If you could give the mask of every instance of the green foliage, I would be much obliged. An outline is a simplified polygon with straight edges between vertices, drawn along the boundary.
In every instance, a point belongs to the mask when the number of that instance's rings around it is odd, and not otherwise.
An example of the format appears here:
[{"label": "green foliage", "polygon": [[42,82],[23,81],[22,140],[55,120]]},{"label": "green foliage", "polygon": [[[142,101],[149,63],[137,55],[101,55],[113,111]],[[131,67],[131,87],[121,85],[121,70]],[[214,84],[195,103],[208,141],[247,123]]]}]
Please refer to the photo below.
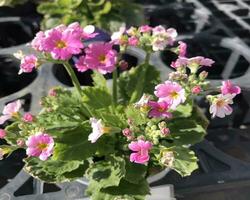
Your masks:
[{"label": "green foliage", "polygon": [[47,182],[54,183],[58,183],[67,181],[71,181],[79,177],[83,176],[88,166],[88,162],[84,163],[83,161],[56,161],[51,159],[45,162],[40,160],[37,158],[26,158],[25,161],[25,170],[34,177]]},{"label": "green foliage", "polygon": [[93,195],[94,193],[98,193],[101,189],[113,186],[117,186],[120,184],[120,180],[125,176],[125,163],[124,158],[112,155],[109,155],[105,160],[101,161],[91,164],[89,168],[86,173],[88,178],[90,182],[87,192],[89,195]]},{"label": "green foliage", "polygon": [[125,111],[126,113],[127,119],[132,119],[134,125],[138,126],[141,125],[146,124],[148,120],[147,115],[143,114],[145,113],[140,112],[140,110],[136,108],[132,105],[131,105],[127,107]]},{"label": "green foliage", "polygon": [[198,166],[197,161],[198,161],[197,157],[196,157],[194,152],[187,148],[179,147],[175,147],[171,150],[173,150],[175,154],[175,159],[173,165],[173,169],[178,172],[181,176],[187,176],[191,175],[192,172],[198,168]]},{"label": "green foliage", "polygon": [[126,160],[126,174],[124,178],[124,179],[130,183],[134,184],[138,184],[145,179],[147,171],[147,166],[145,165],[143,165],[132,163],[128,160]]},{"label": "green foliage", "polygon": [[53,159],[56,160],[67,161],[71,161],[75,160],[80,161],[85,160],[91,157],[96,154],[101,155],[107,155],[114,152],[114,144],[115,140],[113,138],[108,139],[107,137],[112,137],[108,135],[105,135],[99,139],[96,143],[92,144],[88,139],[88,135],[90,134],[92,130],[91,130],[89,122],[87,120],[87,122],[83,124],[78,127],[68,130],[63,131],[63,130],[58,134],[56,142],[56,145],[54,149]]},{"label": "green foliage", "polygon": [[123,103],[129,103],[127,102],[133,103],[139,100],[143,94],[143,93],[152,94],[153,94],[154,88],[160,81],[160,75],[159,71],[156,70],[154,66],[145,64],[142,64],[135,68],[133,68],[128,71],[121,74],[118,81],[119,90],[121,99]]},{"label": "green foliage", "polygon": [[[123,22],[130,23],[132,18],[134,25],[139,25],[143,23],[143,12],[142,8],[138,5],[130,1],[124,0],[62,0],[52,0],[54,1],[44,2],[41,1],[38,7],[38,12],[44,15],[44,19],[42,23],[42,28],[46,29],[54,27],[55,25],[64,24],[69,24],[73,22],[78,21],[84,26],[90,24],[92,24],[109,31],[113,31],[118,29]],[[134,18],[135,14],[139,17]]]}]

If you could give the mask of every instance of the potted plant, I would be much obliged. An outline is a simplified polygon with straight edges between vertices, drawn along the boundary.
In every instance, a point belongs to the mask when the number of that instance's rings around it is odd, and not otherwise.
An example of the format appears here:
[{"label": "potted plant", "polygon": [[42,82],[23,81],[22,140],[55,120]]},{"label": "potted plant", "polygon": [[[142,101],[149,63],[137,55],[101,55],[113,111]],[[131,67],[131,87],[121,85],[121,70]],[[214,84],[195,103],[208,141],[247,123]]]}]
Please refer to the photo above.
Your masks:
[{"label": "potted plant", "polygon": [[[1,157],[9,154],[17,149],[21,148],[26,149],[25,170],[33,176],[47,182],[55,183],[73,180],[84,176],[88,178],[89,184],[86,193],[92,200],[115,199],[127,199],[142,200],[151,192],[146,178],[158,173],[165,169],[172,169],[184,176],[190,175],[197,167],[198,160],[190,146],[203,140],[208,123],[206,118],[194,101],[195,96],[206,94],[212,89],[205,80],[207,73],[203,71],[197,75],[197,70],[202,66],[211,67],[214,61],[200,56],[192,59],[185,57],[186,47],[184,43],[172,50],[179,54],[178,60],[171,65],[177,70],[169,75],[169,79],[161,83],[159,73],[154,66],[150,65],[150,53],[157,51],[161,51],[172,45],[177,36],[176,30],[171,28],[143,26],[138,28],[122,29],[112,35],[112,41],[108,42],[93,43],[88,46],[83,46],[83,41],[96,36],[93,26],[88,26],[83,29],[77,22],[67,26],[61,25],[44,32],[39,32],[31,43],[34,53],[29,55],[23,55],[21,51],[14,55],[21,59],[20,73],[30,73],[36,68],[42,67],[43,63],[50,62],[60,64],[64,66],[72,80],[74,88],[70,89],[56,87],[51,89],[46,97],[41,99],[42,110],[37,116],[27,113],[21,113],[22,102],[18,100],[6,105],[0,118],[1,125],[8,120],[13,120],[12,124],[1,130],[0,136],[6,140],[9,145],[1,145]],[[224,81],[222,86],[214,89],[220,94],[206,96],[211,105],[209,110],[213,116],[224,117],[232,113],[231,105],[235,96],[240,93],[240,88],[229,81]],[[146,52],[145,61],[138,66],[118,75],[117,68],[127,68],[127,63],[120,57],[126,50],[128,46],[135,46],[142,49]],[[79,55],[79,59],[74,64],[77,70],[81,72],[89,70],[93,71],[93,86],[81,87],[70,63],[73,55]],[[112,72],[112,87],[109,87],[104,75]],[[113,45],[119,45],[120,51],[114,50]]]}]

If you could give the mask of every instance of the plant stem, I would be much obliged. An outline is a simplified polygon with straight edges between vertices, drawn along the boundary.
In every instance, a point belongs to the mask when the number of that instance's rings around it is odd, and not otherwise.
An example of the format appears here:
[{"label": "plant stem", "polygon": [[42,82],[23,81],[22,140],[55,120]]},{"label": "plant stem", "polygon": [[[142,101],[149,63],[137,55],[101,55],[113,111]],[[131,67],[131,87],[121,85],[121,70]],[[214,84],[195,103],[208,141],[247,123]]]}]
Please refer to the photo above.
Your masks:
[{"label": "plant stem", "polygon": [[82,96],[82,92],[80,84],[77,77],[76,76],[76,75],[71,66],[68,62],[63,62],[63,64],[68,73],[71,78],[73,84],[77,91],[80,96]]},{"label": "plant stem", "polygon": [[146,53],[144,64],[147,64],[148,66],[149,62],[149,61],[151,53],[147,52]]},{"label": "plant stem", "polygon": [[113,72],[112,76],[113,74],[113,83],[112,87],[113,86],[112,88],[113,102],[115,106],[117,103],[117,78],[118,76],[117,67]]}]

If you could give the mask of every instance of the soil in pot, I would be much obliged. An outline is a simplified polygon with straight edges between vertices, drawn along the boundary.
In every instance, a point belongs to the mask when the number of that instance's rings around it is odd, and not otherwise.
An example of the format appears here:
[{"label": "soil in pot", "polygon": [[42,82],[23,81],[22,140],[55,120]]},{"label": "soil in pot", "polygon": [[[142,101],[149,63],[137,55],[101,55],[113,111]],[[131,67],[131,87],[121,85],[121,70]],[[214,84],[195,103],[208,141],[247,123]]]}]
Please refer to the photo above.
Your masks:
[{"label": "soil in pot", "polygon": [[13,20],[4,19],[0,21],[0,48],[4,48],[22,44],[26,43],[30,41],[34,38],[35,34],[39,29],[38,24],[36,21],[26,20],[21,20],[19,19]]},{"label": "soil in pot", "polygon": [[18,74],[20,63],[20,61],[10,55],[0,55],[0,78],[1,76],[0,83],[0,98],[9,95],[18,91],[26,87],[31,83],[33,82],[37,75],[37,72],[33,72],[28,74],[22,73],[24,74],[18,75]]}]

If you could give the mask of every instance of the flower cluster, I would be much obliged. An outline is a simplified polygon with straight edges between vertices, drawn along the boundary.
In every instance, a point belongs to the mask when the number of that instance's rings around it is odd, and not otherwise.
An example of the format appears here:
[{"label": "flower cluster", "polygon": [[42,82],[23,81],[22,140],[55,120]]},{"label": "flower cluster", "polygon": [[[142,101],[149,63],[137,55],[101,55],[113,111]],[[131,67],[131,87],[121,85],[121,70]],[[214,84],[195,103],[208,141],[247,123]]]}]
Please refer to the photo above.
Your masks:
[{"label": "flower cluster", "polygon": [[[29,173],[43,180],[52,182],[73,180],[85,174],[90,181],[89,196],[108,195],[104,197],[113,200],[119,198],[108,193],[112,190],[120,191],[124,185],[132,183],[135,187],[126,189],[124,196],[133,196],[133,190],[138,187],[145,197],[148,193],[146,187],[141,188],[141,182],[146,180],[148,174],[157,169],[171,168],[184,176],[190,175],[198,167],[196,155],[189,147],[201,141],[205,136],[208,122],[204,114],[196,103],[196,96],[205,95],[210,103],[210,112],[213,117],[224,117],[233,111],[231,106],[236,95],[241,93],[240,87],[235,85],[229,80],[222,81],[222,85],[218,87],[211,86],[206,79],[209,73],[202,69],[213,66],[214,60],[200,56],[187,58],[187,45],[179,40],[177,47],[173,48],[177,35],[176,30],[171,28],[166,29],[162,26],[152,27],[146,25],[138,28],[132,27],[127,30],[123,27],[117,32],[113,34],[110,42],[94,42],[88,45],[83,44],[84,40],[95,37],[94,26],[88,26],[82,29],[78,23],[74,23],[67,26],[61,25],[44,32],[39,32],[31,43],[31,47],[35,50],[34,54],[28,55],[18,52],[15,56],[21,60],[20,73],[29,73],[46,62],[59,63],[66,69],[74,85],[74,90],[58,87],[54,87],[48,91],[48,95],[41,99],[40,104],[43,108],[36,116],[29,112],[23,113],[21,108],[23,103],[19,100],[9,103],[4,107],[0,120],[0,125],[7,125],[6,121],[15,121],[4,129],[0,129],[0,138],[6,140],[10,145],[0,146],[0,160],[4,156],[19,148],[26,149],[25,167]],[[174,71],[169,74],[169,79],[161,82],[159,74],[155,66],[149,64],[150,54],[156,51],[161,51],[170,46],[179,57],[171,65]],[[129,46],[145,49],[146,55],[144,62],[126,72],[118,73],[117,68],[127,69],[127,63],[121,59],[123,52]],[[93,86],[81,87],[79,82],[74,73],[73,66],[80,72],[88,70],[93,70]],[[113,72],[112,91],[103,75]],[[120,52],[113,49],[114,45],[120,45]],[[97,176],[101,178],[97,181],[99,185],[94,191]],[[105,172],[105,177],[98,175],[99,172]],[[58,170],[58,166],[62,166],[62,170]]]},{"label": "flower cluster", "polygon": [[121,27],[119,31],[114,33],[111,38],[112,40],[115,44],[119,44],[122,48],[126,48],[128,46],[134,46],[139,47],[147,51],[160,51],[164,50],[167,46],[172,45],[173,45],[175,40],[176,40],[177,34],[176,30],[172,28],[167,29],[160,25],[155,27],[151,27],[147,25],[138,28],[132,27],[131,28],[127,30],[123,27]]}]

